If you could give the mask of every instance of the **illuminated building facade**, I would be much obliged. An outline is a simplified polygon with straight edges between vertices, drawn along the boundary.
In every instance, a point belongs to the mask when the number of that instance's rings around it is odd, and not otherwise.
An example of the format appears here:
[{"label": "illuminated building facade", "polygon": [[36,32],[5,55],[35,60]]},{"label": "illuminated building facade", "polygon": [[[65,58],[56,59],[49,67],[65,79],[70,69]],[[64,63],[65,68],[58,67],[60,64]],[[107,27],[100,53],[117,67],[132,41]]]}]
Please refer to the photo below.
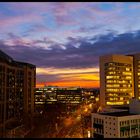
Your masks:
[{"label": "illuminated building facade", "polygon": [[78,106],[82,101],[82,92],[80,88],[74,87],[70,87],[66,88],[62,87],[63,88],[59,87],[59,89],[57,91],[57,103],[61,111],[62,109],[63,111],[62,110],[62,114],[68,114],[74,111],[75,111]]},{"label": "illuminated building facade", "polygon": [[87,89],[89,88],[82,88],[82,98],[83,96],[82,101],[83,99],[86,103],[93,102],[95,103],[96,102],[99,100],[99,95],[100,91],[97,87],[96,90],[94,87],[93,89],[91,88]]},{"label": "illuminated building facade", "polygon": [[80,88],[75,88],[71,87],[73,88],[59,88],[57,91],[57,101],[60,103],[68,104],[72,105],[76,105],[80,103],[81,103],[82,99],[82,95],[81,90]]},{"label": "illuminated building facade", "polygon": [[49,105],[53,104],[56,104],[57,100],[57,93],[58,87],[52,86],[48,86],[43,89],[46,90],[46,104],[48,105],[51,104]]},{"label": "illuminated building facade", "polygon": [[36,91],[34,96],[35,100],[34,99],[35,103],[35,110],[36,114],[40,113],[45,109],[49,109],[50,107],[50,110],[53,105],[56,105],[57,101],[57,94],[56,96],[57,87],[51,86],[46,86],[42,88],[36,88]]},{"label": "illuminated building facade", "polygon": [[44,98],[47,98],[45,99],[46,105],[52,104],[56,104],[57,101],[57,103],[72,104],[77,104],[81,103],[82,99],[82,95],[81,90],[80,88],[70,87],[72,88],[60,87],[50,86],[46,86],[43,88],[36,88],[35,98],[35,102],[38,104],[37,102],[39,101],[36,100],[39,100],[38,97],[40,94],[40,99],[41,99],[39,102],[41,102],[41,101],[43,102],[39,104],[43,104],[44,103],[44,99],[42,100],[41,97],[42,99],[42,94],[43,95],[43,99]]},{"label": "illuminated building facade", "polygon": [[35,114],[41,114],[42,112],[43,110],[44,112],[46,100],[46,95],[43,91],[38,88],[36,88],[36,91],[34,95],[34,99],[35,107],[34,106],[35,110],[35,112],[34,110]]},{"label": "illuminated building facade", "polygon": [[15,122],[22,122],[23,119],[25,119],[25,116],[31,117],[33,115],[34,111],[34,93],[36,77],[36,68],[34,65],[26,63],[14,61],[11,57],[4,53],[5,52],[0,51],[0,137],[5,137],[6,135],[6,130],[7,132],[10,128],[11,130],[14,122],[15,125]]},{"label": "illuminated building facade", "polygon": [[125,105],[129,104],[129,100],[133,97],[134,97],[134,85],[133,66],[133,58],[132,56],[116,55],[108,55],[104,56],[101,56],[100,59],[100,102],[102,106],[109,105]]},{"label": "illuminated building facade", "polygon": [[78,107],[78,106],[82,101],[82,92],[80,88],[74,87],[65,87],[49,86],[45,86],[42,88],[36,88],[36,92],[34,96],[35,100],[35,110],[36,114],[40,113],[41,112],[45,109],[48,112],[53,112],[56,108],[58,112],[61,111],[64,113],[70,112]]},{"label": "illuminated building facade", "polygon": [[55,104],[57,100],[57,89],[59,88],[52,86],[46,86],[42,88],[36,88],[35,98],[36,104],[44,104],[44,101],[46,105],[53,104]]}]

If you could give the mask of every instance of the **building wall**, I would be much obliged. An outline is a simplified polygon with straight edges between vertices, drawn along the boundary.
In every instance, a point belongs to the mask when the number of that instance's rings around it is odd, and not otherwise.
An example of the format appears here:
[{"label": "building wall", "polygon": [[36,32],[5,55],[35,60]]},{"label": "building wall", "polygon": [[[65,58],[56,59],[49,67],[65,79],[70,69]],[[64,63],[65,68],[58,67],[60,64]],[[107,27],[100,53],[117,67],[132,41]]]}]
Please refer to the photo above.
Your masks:
[{"label": "building wall", "polygon": [[136,137],[136,138],[140,137],[140,115],[131,115],[133,116],[128,116],[118,117],[119,132],[119,137],[122,138],[132,138]]},{"label": "building wall", "polygon": [[82,94],[80,89],[73,90],[72,88],[72,90],[68,89],[58,89],[57,92],[57,98],[58,102],[66,104],[75,105],[77,105],[81,103],[82,99]]},{"label": "building wall", "polygon": [[134,76],[135,84],[134,82],[135,86],[135,97],[138,99],[140,99],[140,53],[136,54],[133,55],[134,59]]},{"label": "building wall", "polygon": [[45,92],[43,91],[45,90],[41,90],[38,88],[36,88],[36,91],[34,95],[34,105],[35,103],[34,110],[36,111],[34,111],[36,115],[40,114],[41,112],[45,110],[46,96]]},{"label": "building wall", "polygon": [[118,123],[117,117],[111,116],[105,116],[104,121],[105,126],[104,124],[104,131],[105,129],[104,133],[104,137],[107,138],[118,138],[118,125],[117,121]]},{"label": "building wall", "polygon": [[101,56],[100,59],[100,102],[101,106],[112,105],[118,105],[129,104],[129,99],[134,96],[134,90],[133,71],[133,57],[129,56],[117,55],[107,55],[105,56]]},{"label": "building wall", "polygon": [[[100,135],[104,138],[118,138],[118,125],[117,121],[118,123],[117,117],[100,115],[96,113],[93,113],[92,116],[92,126],[93,130],[92,134],[94,135],[91,136],[95,137],[98,136],[94,134],[99,134]],[[99,130],[94,127],[94,123],[99,124],[101,124],[103,127],[102,131]]]},{"label": "building wall", "polygon": [[140,114],[140,100],[133,98],[135,99],[131,99],[130,101],[129,108],[129,112],[135,114]]},{"label": "building wall", "polygon": [[92,127],[92,131],[91,134],[92,132],[91,136],[94,138],[104,138],[104,117],[100,115],[99,115],[96,113],[92,113],[92,117],[91,121],[92,119],[92,124],[91,129]]},{"label": "building wall", "polygon": [[35,68],[27,67],[29,66],[24,66],[24,74],[25,72],[24,77],[24,81],[25,79],[24,86],[25,92],[24,96],[25,94],[24,99],[24,113],[26,114],[33,115],[34,113],[34,96],[35,90],[36,72]]},{"label": "building wall", "polygon": [[[98,138],[102,136],[102,138],[135,138],[133,137],[139,138],[140,136],[140,115],[136,115],[122,116],[121,117],[105,115],[96,113],[92,113],[92,129],[93,127],[92,135],[93,139],[95,136],[95,138],[99,137]],[[101,133],[99,130],[98,131],[96,126],[94,126],[94,123],[98,124],[100,126],[101,123],[103,126],[103,130]]]},{"label": "building wall", "polygon": [[[35,66],[33,65],[21,62],[14,61],[13,59],[8,56],[0,51],[0,98],[0,129],[1,129],[0,133],[0,137],[6,137],[6,131],[10,129],[12,129],[12,127],[16,127],[16,125],[19,125],[18,122],[20,123],[24,119],[27,114],[33,114],[34,110],[34,94],[35,84],[36,78],[35,80],[36,75]],[[29,111],[30,109],[30,113]]]},{"label": "building wall", "polygon": [[0,87],[0,120],[0,124],[2,124],[4,130],[2,131],[5,131],[6,127],[10,127],[9,124],[10,122],[15,121],[18,119],[20,121],[23,114],[23,110],[24,98],[23,100],[24,93],[23,80],[24,78],[22,74],[23,74],[23,69],[14,67],[5,63],[0,63],[0,82],[1,80]]}]

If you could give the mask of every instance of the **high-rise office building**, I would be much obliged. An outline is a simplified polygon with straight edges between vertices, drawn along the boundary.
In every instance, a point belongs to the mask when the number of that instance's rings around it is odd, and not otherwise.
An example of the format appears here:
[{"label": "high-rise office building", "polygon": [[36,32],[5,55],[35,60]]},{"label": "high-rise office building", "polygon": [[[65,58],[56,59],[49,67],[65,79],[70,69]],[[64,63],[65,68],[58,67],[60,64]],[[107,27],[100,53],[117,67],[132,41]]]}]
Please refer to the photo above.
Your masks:
[{"label": "high-rise office building", "polygon": [[132,56],[116,55],[108,55],[104,56],[101,56],[100,59],[100,100],[101,106],[110,105],[125,105],[129,104],[129,100],[133,97],[134,97],[134,85],[133,66],[133,58]]},{"label": "high-rise office building", "polygon": [[36,78],[36,68],[34,65],[26,63],[16,61],[6,54],[4,52],[0,51],[0,137],[6,137],[6,132],[8,129],[12,129],[13,123],[18,121],[22,121],[22,119],[29,118],[33,115],[34,111],[34,94]]}]

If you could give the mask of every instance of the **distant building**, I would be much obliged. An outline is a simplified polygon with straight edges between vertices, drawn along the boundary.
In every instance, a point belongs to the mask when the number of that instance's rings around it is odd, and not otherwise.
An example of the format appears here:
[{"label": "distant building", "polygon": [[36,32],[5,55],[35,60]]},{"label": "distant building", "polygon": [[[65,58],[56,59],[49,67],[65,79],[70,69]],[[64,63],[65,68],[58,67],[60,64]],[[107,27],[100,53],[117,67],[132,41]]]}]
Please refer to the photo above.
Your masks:
[{"label": "distant building", "polygon": [[35,105],[34,110],[36,111],[34,111],[36,115],[40,114],[45,110],[46,98],[46,94],[42,91],[44,90],[40,90],[39,88],[36,88],[36,91],[34,95],[34,101]]},{"label": "distant building", "polygon": [[116,55],[108,55],[104,56],[101,56],[100,59],[100,102],[102,106],[111,105],[125,105],[129,104],[129,100],[133,97],[134,97],[134,85],[133,66],[133,58],[132,56]]},{"label": "distant building", "polygon": [[34,65],[26,63],[16,61],[6,54],[4,52],[0,51],[0,137],[6,137],[6,132],[14,127],[16,127],[16,123],[13,122],[21,122],[22,120],[23,119],[32,117],[34,113],[34,94],[36,78],[36,68]]},{"label": "distant building", "polygon": [[95,138],[140,138],[140,113],[139,109],[140,101],[136,100],[138,99],[133,99],[130,101],[129,108],[130,109],[115,109],[113,108],[107,109],[99,113],[92,113],[92,124],[91,122],[92,128],[92,137]]},{"label": "distant building", "polygon": [[84,100],[86,104],[87,103],[92,102],[96,103],[99,99],[99,91],[100,93],[99,89],[91,88],[83,88],[81,89],[82,93],[82,100]]},{"label": "distant building", "polygon": [[72,105],[75,105],[80,104],[82,100],[82,96],[81,89],[80,88],[70,87],[68,88],[59,88],[57,91],[57,100],[60,104],[61,103]]},{"label": "distant building", "polygon": [[[61,111],[65,112],[63,113],[70,112],[82,102],[82,93],[80,88],[78,87],[65,87],[49,86],[45,86],[42,88],[36,88],[36,92],[34,97],[35,99],[35,110],[36,114],[38,112],[39,114],[40,110],[46,109],[44,110],[49,111],[54,111],[56,108],[58,112]],[[37,104],[39,103],[40,105]]]},{"label": "distant building", "polygon": [[34,96],[35,100],[35,110],[36,114],[37,114],[43,111],[44,110],[51,110],[52,108],[52,107],[56,106],[57,100],[57,94],[56,96],[57,87],[51,86],[46,86],[42,88],[36,88],[36,91]]},{"label": "distant building", "polygon": [[43,89],[46,90],[46,105],[56,104],[57,100],[57,93],[58,87],[54,86],[47,86]]},{"label": "distant building", "polygon": [[68,114],[75,111],[79,104],[80,105],[82,101],[82,93],[80,88],[76,87],[64,87],[66,88],[62,87],[63,88],[59,87],[57,91],[57,103],[59,106],[61,111],[62,110],[63,110],[62,114]]}]

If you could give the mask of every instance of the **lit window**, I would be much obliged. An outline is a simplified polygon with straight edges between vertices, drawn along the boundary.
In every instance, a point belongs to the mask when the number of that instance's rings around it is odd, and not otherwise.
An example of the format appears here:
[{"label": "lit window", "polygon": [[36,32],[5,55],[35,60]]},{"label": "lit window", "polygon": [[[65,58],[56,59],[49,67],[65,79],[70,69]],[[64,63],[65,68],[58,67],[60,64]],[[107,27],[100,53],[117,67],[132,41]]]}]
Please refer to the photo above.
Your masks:
[{"label": "lit window", "polygon": [[125,103],[121,102],[107,102],[107,105],[123,105]]},{"label": "lit window", "polygon": [[123,75],[132,75],[132,73],[130,72],[123,72]]},{"label": "lit window", "polygon": [[140,73],[136,74],[139,76],[140,76]]},{"label": "lit window", "polygon": [[137,86],[140,87],[140,85]]},{"label": "lit window", "polygon": [[131,79],[131,76],[126,76],[126,79]]}]

